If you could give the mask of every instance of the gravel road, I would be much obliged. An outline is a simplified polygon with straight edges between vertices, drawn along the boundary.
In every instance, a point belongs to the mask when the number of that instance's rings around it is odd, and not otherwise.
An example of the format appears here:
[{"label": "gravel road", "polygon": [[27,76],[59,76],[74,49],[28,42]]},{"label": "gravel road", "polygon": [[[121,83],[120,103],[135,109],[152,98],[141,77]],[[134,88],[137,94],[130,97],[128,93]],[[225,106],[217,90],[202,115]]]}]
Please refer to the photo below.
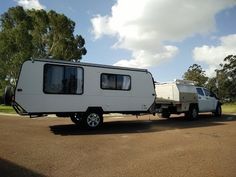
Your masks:
[{"label": "gravel road", "polygon": [[14,116],[0,115],[0,177],[44,176],[57,177],[124,177],[185,177],[236,177],[236,115],[225,115],[220,118],[216,118],[208,115],[202,115],[197,121],[190,121],[186,120],[182,117],[174,117],[170,119],[164,119],[152,116],[132,117],[118,118],[114,117],[106,118],[104,125],[101,129],[92,131],[77,128],[69,119],[63,118],[41,118],[33,119]]}]

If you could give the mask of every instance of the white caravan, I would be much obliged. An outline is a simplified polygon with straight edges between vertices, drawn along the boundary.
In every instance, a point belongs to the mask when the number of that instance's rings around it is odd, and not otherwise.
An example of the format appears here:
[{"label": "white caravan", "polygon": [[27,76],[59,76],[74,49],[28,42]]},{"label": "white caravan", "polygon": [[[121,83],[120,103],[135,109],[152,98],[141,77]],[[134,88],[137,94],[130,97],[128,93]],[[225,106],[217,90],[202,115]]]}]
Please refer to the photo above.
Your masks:
[{"label": "white caravan", "polygon": [[193,82],[192,81],[182,80],[176,80],[175,82],[158,84],[155,84],[156,96],[156,111],[162,113],[162,117],[164,117],[169,118],[170,114],[174,114],[185,113],[188,118],[192,118],[193,119],[197,118],[199,112],[210,112],[214,113],[215,116],[220,116],[221,114],[221,103],[213,92],[211,92],[205,88],[195,86]]},{"label": "white caravan", "polygon": [[153,79],[151,73],[144,69],[138,69],[103,65],[75,62],[70,62],[58,60],[29,60],[23,63],[15,91],[15,99],[13,105],[17,113],[22,115],[39,116],[45,114],[56,114],[59,116],[71,117],[72,121],[77,124],[83,124],[90,128],[95,128],[99,126],[103,123],[103,113],[126,113],[131,114],[150,113],[153,108],[155,100],[155,91]]}]

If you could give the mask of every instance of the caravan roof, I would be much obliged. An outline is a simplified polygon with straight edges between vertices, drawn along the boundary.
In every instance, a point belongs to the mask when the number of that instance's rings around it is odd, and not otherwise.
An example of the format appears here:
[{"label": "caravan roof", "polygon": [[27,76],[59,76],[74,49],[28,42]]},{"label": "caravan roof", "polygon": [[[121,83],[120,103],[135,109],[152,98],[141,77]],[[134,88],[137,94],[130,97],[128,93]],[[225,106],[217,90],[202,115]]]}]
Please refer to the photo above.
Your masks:
[{"label": "caravan roof", "polygon": [[68,64],[77,65],[84,66],[97,67],[109,69],[115,69],[126,70],[137,71],[144,72],[148,72],[148,70],[146,69],[133,68],[127,67],[114,66],[99,64],[89,63],[81,62],[69,61],[54,59],[36,59],[31,61],[36,61],[49,62],[63,64]]}]

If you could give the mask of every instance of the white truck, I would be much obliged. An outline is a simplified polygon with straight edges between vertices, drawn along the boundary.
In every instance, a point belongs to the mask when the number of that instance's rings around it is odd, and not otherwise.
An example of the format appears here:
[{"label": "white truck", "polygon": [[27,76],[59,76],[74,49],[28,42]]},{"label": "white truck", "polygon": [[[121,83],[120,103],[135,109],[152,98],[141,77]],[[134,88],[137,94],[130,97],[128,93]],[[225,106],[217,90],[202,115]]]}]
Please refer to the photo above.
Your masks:
[{"label": "white truck", "polygon": [[15,91],[15,96],[13,106],[17,113],[21,115],[40,116],[50,114],[55,114],[62,117],[70,117],[74,123],[84,125],[90,128],[95,128],[100,126],[103,122],[103,113],[110,113],[135,114],[151,113],[154,107],[155,93],[154,82],[151,73],[144,69],[139,69],[102,65],[85,63],[43,59],[44,60],[29,60],[23,63]]},{"label": "white truck", "polygon": [[212,112],[216,116],[221,116],[221,103],[213,92],[211,92],[207,89],[202,87],[195,86],[192,81],[182,80],[178,80],[169,83],[155,84],[156,97],[155,101],[156,105],[156,111],[162,114],[162,117],[169,118],[171,114],[176,114],[185,113],[186,117],[193,119],[197,119],[198,113],[205,112]]}]

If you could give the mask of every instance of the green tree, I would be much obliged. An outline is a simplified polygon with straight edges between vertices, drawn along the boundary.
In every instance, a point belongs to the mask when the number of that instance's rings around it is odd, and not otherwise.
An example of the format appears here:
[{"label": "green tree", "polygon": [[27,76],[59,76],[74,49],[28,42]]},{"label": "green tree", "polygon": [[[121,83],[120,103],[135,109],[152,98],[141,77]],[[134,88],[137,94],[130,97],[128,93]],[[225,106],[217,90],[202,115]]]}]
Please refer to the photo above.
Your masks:
[{"label": "green tree", "polygon": [[33,29],[32,28],[31,19],[27,14],[22,7],[17,7],[13,8],[10,8],[7,13],[5,13],[1,16],[0,23],[1,23],[0,28],[1,29],[0,34],[0,63],[2,68],[0,72],[2,72],[0,74],[4,76],[4,80],[8,79],[14,86],[15,82],[15,78],[17,78],[17,76],[19,69],[19,65],[26,59],[31,57],[31,53],[33,48],[31,43],[32,37],[29,33],[29,30]]},{"label": "green tree", "polygon": [[211,91],[217,94],[218,95],[217,80],[217,78],[215,77],[211,77],[213,78],[209,78],[205,86],[207,87],[205,88],[207,88]]},{"label": "green tree", "polygon": [[228,55],[224,60],[224,64],[220,64],[220,69],[216,70],[216,77],[217,79],[216,84],[217,82],[219,96],[224,100],[229,101],[236,101],[236,81],[236,55]]},{"label": "green tree", "polygon": [[87,51],[84,46],[85,42],[81,35],[74,35],[75,23],[64,15],[63,14],[59,14],[52,10],[47,13],[46,11],[42,10],[31,10],[26,12],[32,19],[33,29],[31,32],[32,38],[32,43],[34,47],[32,57],[35,58],[49,57],[57,59],[62,59],[66,60],[75,59],[81,59],[82,55],[85,55]]},{"label": "green tree", "polygon": [[196,64],[194,64],[188,68],[188,69],[185,73],[184,72],[183,79],[188,80],[195,81],[196,83],[196,85],[201,86],[205,86],[206,82],[207,82],[208,78],[205,73],[205,72],[200,65]]},{"label": "green tree", "polygon": [[82,36],[78,35],[74,35],[75,22],[74,22],[63,14],[59,14],[54,11],[47,12],[44,10],[24,10],[22,7],[18,6],[17,7],[9,8],[9,10],[0,16],[0,62],[1,68],[0,72],[1,76],[0,78],[1,82],[0,86],[3,87],[5,80],[10,84],[14,85],[19,72],[20,66],[24,61],[30,58],[49,58],[67,60],[75,59],[77,60],[81,60],[82,56],[86,54],[85,41]]}]

